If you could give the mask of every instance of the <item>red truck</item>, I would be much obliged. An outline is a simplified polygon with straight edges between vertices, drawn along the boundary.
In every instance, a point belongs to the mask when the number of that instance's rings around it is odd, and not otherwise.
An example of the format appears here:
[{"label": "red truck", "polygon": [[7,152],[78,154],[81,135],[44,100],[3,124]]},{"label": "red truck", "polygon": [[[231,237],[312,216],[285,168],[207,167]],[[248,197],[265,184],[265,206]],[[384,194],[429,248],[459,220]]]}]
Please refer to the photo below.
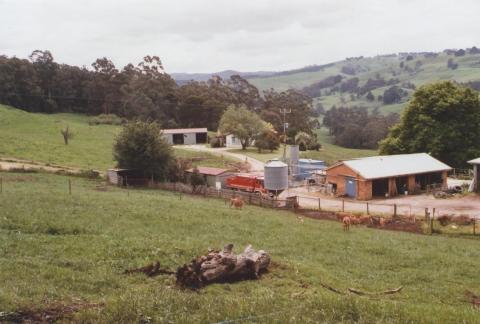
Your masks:
[{"label": "red truck", "polygon": [[260,175],[248,174],[238,174],[226,179],[226,187],[230,189],[243,191],[250,192],[254,192],[259,193],[268,194],[268,190],[264,188],[264,176]]}]

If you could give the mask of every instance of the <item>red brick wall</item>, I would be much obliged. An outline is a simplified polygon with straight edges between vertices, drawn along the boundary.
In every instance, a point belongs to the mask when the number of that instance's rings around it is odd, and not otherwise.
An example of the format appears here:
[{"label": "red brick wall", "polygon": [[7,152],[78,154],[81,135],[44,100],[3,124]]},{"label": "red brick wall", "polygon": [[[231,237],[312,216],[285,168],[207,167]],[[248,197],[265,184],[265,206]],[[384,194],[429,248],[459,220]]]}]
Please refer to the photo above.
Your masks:
[{"label": "red brick wall", "polygon": [[354,171],[343,164],[338,165],[333,167],[327,171],[327,183],[337,184],[337,195],[343,195],[346,193],[345,182],[345,177],[353,177],[356,181],[356,185],[357,199],[362,200],[367,200],[372,198],[372,182],[364,180],[363,178]]}]

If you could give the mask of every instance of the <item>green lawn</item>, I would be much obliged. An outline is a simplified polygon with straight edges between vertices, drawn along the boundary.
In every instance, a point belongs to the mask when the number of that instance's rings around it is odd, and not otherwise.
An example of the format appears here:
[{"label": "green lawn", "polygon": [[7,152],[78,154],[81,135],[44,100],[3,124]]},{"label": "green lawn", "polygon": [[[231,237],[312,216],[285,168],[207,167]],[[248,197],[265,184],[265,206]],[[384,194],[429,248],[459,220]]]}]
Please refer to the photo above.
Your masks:
[{"label": "green lawn", "polygon": [[[97,189],[101,182],[73,178],[73,195],[67,195],[67,177],[43,174],[0,174],[3,179],[3,192],[0,196],[1,211],[0,224],[0,311],[12,311],[28,307],[41,308],[50,303],[104,302],[105,308],[77,313],[74,321],[112,323],[139,323],[149,318],[156,323],[213,323],[222,321],[283,323],[288,322],[425,323],[478,323],[479,313],[465,300],[464,291],[470,290],[479,294],[478,263],[480,256],[478,240],[409,234],[356,227],[346,235],[338,222],[307,220],[301,225],[292,213],[247,206],[243,211],[230,209],[220,200],[185,196],[180,200],[178,195],[168,192],[149,190],[125,190],[109,187],[107,191]],[[274,263],[270,271],[259,280],[209,286],[196,293],[177,289],[172,276],[148,278],[143,275],[123,275],[124,269],[141,266],[156,260],[166,267],[173,269],[211,248],[219,248],[231,241],[239,250],[249,243],[270,253]],[[350,287],[368,291],[378,291],[403,286],[403,291],[395,295],[373,296],[340,295],[322,287],[322,282],[343,291]]]},{"label": "green lawn", "polygon": [[[322,145],[322,149],[319,151],[312,151],[300,152],[300,158],[308,158],[321,160],[325,161],[329,166],[340,160],[350,159],[354,158],[378,155],[377,150],[361,149],[352,149],[346,148],[333,144],[333,140],[331,136],[328,135],[328,130],[322,128],[317,131],[318,140]],[[274,158],[281,158],[283,154],[283,145],[280,149],[273,152],[265,151],[259,154],[257,149],[253,147],[246,148],[247,150],[236,149],[228,150],[231,152],[244,154],[261,161],[265,162]],[[287,157],[289,157],[289,149],[287,146]]]},{"label": "green lawn", "polygon": [[[50,114],[30,113],[0,104],[0,157],[10,157],[45,163],[74,167],[104,170],[115,165],[112,155],[113,140],[120,130],[120,126],[105,125],[89,126],[89,116],[74,114]],[[206,166],[224,166],[224,161],[216,155],[176,149],[176,155],[186,158],[200,158],[195,164]],[[74,138],[70,141],[69,145],[65,145],[60,130],[68,125],[74,133]]]}]

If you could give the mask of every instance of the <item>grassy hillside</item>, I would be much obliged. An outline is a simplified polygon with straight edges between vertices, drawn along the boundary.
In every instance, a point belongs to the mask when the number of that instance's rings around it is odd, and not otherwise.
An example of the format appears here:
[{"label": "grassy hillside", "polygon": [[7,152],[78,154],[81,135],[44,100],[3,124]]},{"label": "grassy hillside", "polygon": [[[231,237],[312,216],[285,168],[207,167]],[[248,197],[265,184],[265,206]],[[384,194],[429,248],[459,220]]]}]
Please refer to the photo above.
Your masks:
[{"label": "grassy hillside", "polygon": [[[74,114],[38,114],[30,113],[0,104],[0,157],[9,157],[59,165],[102,170],[112,167],[115,163],[112,156],[112,147],[114,138],[120,130],[120,126],[103,125],[89,126],[89,116]],[[197,158],[197,165],[222,167],[224,163],[223,159],[208,153],[176,149],[176,155],[185,158]],[[60,130],[68,125],[74,133],[74,137],[68,145],[64,145]]]},{"label": "grassy hillside", "polygon": [[[478,264],[480,253],[477,240],[426,236],[356,227],[346,235],[338,222],[305,220],[305,224],[298,223],[294,214],[248,206],[242,211],[230,209],[222,201],[183,196],[182,200],[173,193],[150,190],[131,190],[129,196],[124,190],[112,187],[99,190],[100,182],[73,178],[73,195],[67,195],[66,177],[43,174],[2,174],[4,190],[0,197],[2,212],[0,219],[0,310],[11,311],[27,308],[41,309],[53,303],[105,302],[100,310],[83,311],[75,315],[75,321],[122,323],[151,321],[155,322],[210,323],[233,320],[240,322],[270,322],[443,323],[478,322],[478,311],[465,300],[464,293],[467,289],[479,293]],[[249,243],[270,253],[274,262],[270,271],[257,281],[212,285],[196,293],[175,288],[173,276],[147,277],[143,275],[124,275],[123,270],[159,260],[162,266],[172,269],[205,252],[208,247],[219,248],[230,241],[240,250]],[[343,291],[350,287],[368,291],[378,291],[403,286],[402,292],[394,295],[370,296],[341,295],[323,288],[324,283]]]},{"label": "grassy hillside", "polygon": [[[404,83],[410,82],[416,86],[439,80],[455,80],[459,82],[480,81],[480,54],[472,54],[468,53],[464,56],[456,56],[452,54],[441,53],[437,56],[429,54],[413,54],[407,59],[407,55],[389,55],[345,60],[329,64],[323,67],[301,69],[295,73],[282,73],[271,76],[249,78],[250,82],[262,90],[273,88],[279,90],[285,90],[289,88],[301,89],[330,76],[340,75],[344,77],[343,81],[355,77],[359,78],[359,86],[364,86],[368,79],[382,78],[386,80],[396,79],[399,81],[395,85],[402,87]],[[403,88],[409,93],[400,103],[385,105],[377,99],[373,102],[367,101],[364,95],[352,99],[349,92],[339,93],[341,92],[329,93],[332,87],[323,89],[323,94],[315,99],[315,103],[320,103],[327,109],[334,105],[351,106],[365,106],[371,109],[378,107],[384,113],[402,111],[406,102],[411,95],[413,89]],[[389,86],[377,87],[372,92],[375,96],[382,95]],[[447,63],[450,58],[459,66],[455,69],[448,68]],[[345,66],[354,69],[354,73],[344,74]]]}]

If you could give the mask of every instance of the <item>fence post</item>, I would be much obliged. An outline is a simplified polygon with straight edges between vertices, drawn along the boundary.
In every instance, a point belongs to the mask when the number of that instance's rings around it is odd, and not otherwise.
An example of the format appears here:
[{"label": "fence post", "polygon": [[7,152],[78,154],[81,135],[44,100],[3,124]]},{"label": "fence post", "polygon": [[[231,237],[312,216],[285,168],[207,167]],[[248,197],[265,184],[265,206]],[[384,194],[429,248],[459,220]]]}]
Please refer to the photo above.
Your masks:
[{"label": "fence post", "polygon": [[397,205],[395,202],[394,207],[394,212],[393,216],[396,217],[397,215]]},{"label": "fence post", "polygon": [[476,233],[476,219],[474,216],[472,220],[473,220],[473,234],[475,237]]},{"label": "fence post", "polygon": [[71,196],[72,192],[71,179],[68,179],[69,193]]},{"label": "fence post", "polygon": [[344,199],[342,199],[342,212],[344,212],[344,209],[345,203]]},{"label": "fence post", "polygon": [[319,197],[318,202],[318,208],[320,212],[321,210],[321,200]]},{"label": "fence post", "polygon": [[369,210],[369,204],[370,203],[366,202],[366,209],[367,215],[370,215]]},{"label": "fence post", "polygon": [[4,193],[3,192],[3,179],[4,178],[0,177],[0,194]]}]

